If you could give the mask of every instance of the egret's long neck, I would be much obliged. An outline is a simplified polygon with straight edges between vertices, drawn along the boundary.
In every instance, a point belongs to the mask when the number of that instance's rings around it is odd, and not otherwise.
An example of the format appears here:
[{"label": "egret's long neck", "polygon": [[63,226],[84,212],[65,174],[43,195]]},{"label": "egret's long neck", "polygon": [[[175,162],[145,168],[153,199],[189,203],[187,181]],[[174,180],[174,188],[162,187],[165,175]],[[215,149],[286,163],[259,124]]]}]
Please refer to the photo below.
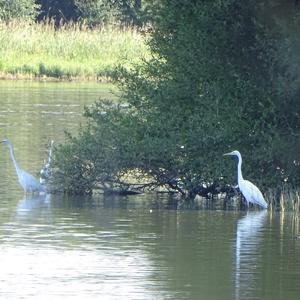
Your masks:
[{"label": "egret's long neck", "polygon": [[240,184],[243,180],[242,172],[241,170],[242,162],[242,158],[240,154],[236,157],[238,157],[238,182],[239,186]]},{"label": "egret's long neck", "polygon": [[16,170],[16,171],[19,176],[20,168],[20,167],[17,162],[15,157],[13,145],[12,144],[8,144],[12,160]]}]

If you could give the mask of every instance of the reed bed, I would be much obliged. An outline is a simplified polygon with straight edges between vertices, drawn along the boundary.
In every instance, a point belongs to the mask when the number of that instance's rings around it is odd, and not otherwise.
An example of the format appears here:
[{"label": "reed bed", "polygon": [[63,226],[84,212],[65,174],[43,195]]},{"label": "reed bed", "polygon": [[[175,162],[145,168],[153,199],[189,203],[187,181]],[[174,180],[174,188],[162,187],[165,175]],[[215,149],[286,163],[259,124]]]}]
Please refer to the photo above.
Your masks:
[{"label": "reed bed", "polygon": [[110,77],[117,65],[129,66],[132,63],[138,62],[141,58],[145,58],[148,54],[143,35],[134,28],[121,29],[107,26],[102,28],[90,29],[83,24],[69,24],[56,29],[52,22],[36,23],[32,23],[20,21],[16,21],[8,24],[0,23],[0,77],[40,77],[96,79]]},{"label": "reed bed", "polygon": [[293,190],[292,188],[283,186],[278,190],[271,189],[265,193],[266,200],[269,202],[269,206],[270,210],[275,211],[290,211],[299,212],[300,210],[300,190],[295,188]]}]

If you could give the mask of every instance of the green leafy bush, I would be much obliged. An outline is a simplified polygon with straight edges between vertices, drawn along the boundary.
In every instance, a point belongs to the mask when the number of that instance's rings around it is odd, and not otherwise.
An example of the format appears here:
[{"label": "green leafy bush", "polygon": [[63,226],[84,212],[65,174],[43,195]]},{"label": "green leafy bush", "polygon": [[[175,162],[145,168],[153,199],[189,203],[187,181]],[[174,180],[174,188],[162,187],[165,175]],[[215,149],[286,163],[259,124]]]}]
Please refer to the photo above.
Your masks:
[{"label": "green leafy bush", "polygon": [[[288,129],[284,120],[289,120],[289,127],[294,133],[294,140],[299,142],[299,114],[295,114],[289,108],[297,103],[284,88],[279,88],[280,79],[283,73],[279,65],[275,43],[257,17],[260,6],[255,0],[244,2],[233,0],[211,1],[161,1],[161,9],[155,19],[149,43],[153,58],[133,67],[131,71],[120,68],[117,78],[122,94],[120,101],[129,103],[130,108],[126,110],[111,108],[103,115],[103,103],[99,103],[87,113],[90,126],[82,129],[78,137],[72,137],[67,145],[61,146],[56,153],[60,175],[57,180],[68,192],[74,188],[63,179],[86,174],[91,188],[100,182],[120,180],[120,176],[130,172],[134,172],[152,180],[154,185],[165,186],[180,192],[192,200],[196,194],[207,195],[225,190],[227,183],[235,184],[236,180],[235,175],[236,165],[221,154],[236,149],[240,150],[244,159],[243,170],[246,178],[252,179],[262,187],[275,187],[284,182],[294,185],[300,184],[299,157],[292,155],[293,150],[289,149],[291,137],[286,136]],[[73,168],[83,167],[84,171],[69,173],[63,161],[69,161],[71,156],[75,159],[70,161]],[[80,188],[77,183],[76,187],[85,192],[85,184]],[[64,157],[65,149],[73,149]]]},{"label": "green leafy bush", "polygon": [[18,18],[25,19],[29,19],[33,20],[37,15],[38,13],[39,5],[36,4],[34,0],[9,0],[11,1],[4,0],[0,0],[0,21],[7,21]]},{"label": "green leafy bush", "polygon": [[93,26],[106,24],[115,22],[118,18],[120,13],[117,7],[113,5],[112,1],[102,0],[75,0],[76,5],[80,13],[80,18],[86,21],[89,26]]}]

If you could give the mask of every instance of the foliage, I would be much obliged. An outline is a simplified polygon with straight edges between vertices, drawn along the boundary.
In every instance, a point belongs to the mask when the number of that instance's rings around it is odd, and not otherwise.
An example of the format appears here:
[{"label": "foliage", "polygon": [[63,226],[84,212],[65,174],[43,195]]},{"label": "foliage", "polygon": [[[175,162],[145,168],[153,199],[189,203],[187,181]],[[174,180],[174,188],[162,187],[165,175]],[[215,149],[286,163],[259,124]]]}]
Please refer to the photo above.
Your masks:
[{"label": "foliage", "polygon": [[37,15],[39,7],[40,6],[36,4],[34,0],[9,0],[11,1],[4,0],[0,0],[0,21],[7,21],[18,18],[27,19],[34,19]]},{"label": "foliage", "polygon": [[[300,184],[299,156],[293,161],[288,148],[289,132],[293,132],[295,140],[299,142],[299,114],[292,111],[291,107],[296,103],[284,87],[279,88],[278,84],[283,73],[279,66],[275,44],[257,17],[259,8],[257,1],[252,0],[245,2],[234,0],[210,1],[162,0],[159,15],[156,16],[149,44],[152,54],[152,59],[134,67],[131,71],[120,69],[118,79],[123,94],[120,100],[129,103],[130,109],[124,111],[110,108],[106,114],[101,113],[103,108],[100,102],[86,114],[89,120],[89,127],[82,129],[78,137],[71,137],[69,143],[60,147],[56,153],[59,168],[57,174],[63,174],[58,180],[66,190],[71,191],[74,187],[64,180],[75,175],[73,185],[78,174],[86,174],[91,187],[106,180],[118,180],[120,175],[134,170],[145,176],[152,178],[156,184],[174,189],[192,199],[196,194],[206,195],[223,190],[227,183],[236,183],[234,176],[236,165],[221,156],[225,151],[237,149],[241,151],[244,161],[243,170],[246,177],[252,179],[260,186],[275,186],[284,181],[292,185]],[[72,174],[68,171],[70,167],[78,169],[78,165],[86,171]],[[76,189],[84,192],[86,187],[77,185]],[[93,177],[87,173],[92,168]]]},{"label": "foliage", "polygon": [[[66,145],[59,145],[55,152],[54,166],[59,166],[53,177],[53,183],[56,188],[74,193],[90,193],[94,188],[107,186],[114,187],[122,183],[122,178],[126,173],[131,163],[133,146],[132,141],[133,140],[130,126],[120,126],[125,123],[135,123],[134,118],[130,113],[110,101],[104,101],[95,103],[94,107],[85,110],[85,115],[89,121],[88,126],[81,129],[78,137],[73,137],[68,134],[69,143]],[[101,128],[98,127],[101,123]]]},{"label": "foliage", "polygon": [[94,26],[104,24],[112,23],[117,20],[119,15],[119,11],[117,7],[113,5],[112,1],[102,0],[75,0],[76,5],[80,13],[80,18],[86,21],[89,26]]},{"label": "foliage", "polygon": [[47,19],[55,20],[56,25],[58,25],[62,20],[64,24],[65,23],[71,20],[76,21],[79,16],[79,14],[76,5],[73,0],[63,0],[65,1],[57,0],[37,0],[36,2],[40,4],[41,8],[38,18],[39,21]]},{"label": "foliage", "polygon": [[122,24],[129,25],[142,25],[153,21],[155,17],[157,9],[160,5],[160,0],[119,0],[115,1],[109,0],[119,11],[119,20]]},{"label": "foliage", "polygon": [[141,25],[152,19],[155,6],[157,6],[158,0],[81,0],[68,0],[64,1],[52,0],[39,0],[36,2],[42,5],[38,19],[40,20],[49,19],[54,19],[56,24],[57,25],[71,21],[83,21],[90,26],[95,26],[111,24],[134,25]]},{"label": "foliage", "polygon": [[161,1],[155,0],[70,0],[61,1],[57,0],[12,0],[8,1],[0,0],[0,21],[6,21],[18,18],[27,18],[39,21],[52,20],[57,27],[70,22],[83,22],[87,24],[91,27],[96,26],[101,26],[109,24],[134,25],[142,25],[152,20],[155,15],[156,8]]}]

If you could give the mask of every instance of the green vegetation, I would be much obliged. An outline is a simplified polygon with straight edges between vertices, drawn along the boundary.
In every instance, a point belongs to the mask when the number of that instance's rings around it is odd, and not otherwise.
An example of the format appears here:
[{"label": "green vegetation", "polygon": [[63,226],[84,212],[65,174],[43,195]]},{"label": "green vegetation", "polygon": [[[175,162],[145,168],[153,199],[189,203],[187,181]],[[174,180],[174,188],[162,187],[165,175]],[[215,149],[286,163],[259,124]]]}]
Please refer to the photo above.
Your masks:
[{"label": "green vegetation", "polygon": [[0,72],[2,77],[40,77],[71,78],[78,77],[82,79],[102,79],[106,77],[110,77],[114,72],[116,65],[121,64],[128,67],[129,63],[137,62],[143,55],[147,57],[147,49],[144,42],[142,34],[133,28],[120,29],[107,26],[108,27],[90,29],[85,26],[77,24],[62,25],[57,31],[52,23],[41,23],[37,24],[19,20],[14,22],[0,24]]},{"label": "green vegetation", "polygon": [[298,147],[300,143],[300,106],[297,96],[297,77],[288,75],[283,63],[284,52],[278,46],[280,42],[279,28],[270,30],[268,25],[261,22],[260,13],[265,7],[255,0],[245,3],[237,0],[207,1],[166,1],[161,1],[161,8],[150,33],[149,45],[153,58],[134,66],[131,70],[119,68],[117,79],[122,93],[121,102],[130,104],[127,109],[104,100],[97,103],[85,113],[90,125],[82,129],[77,137],[69,136],[69,143],[56,148],[54,185],[68,192],[87,193],[99,186],[128,188],[130,184],[124,182],[126,175],[134,173],[139,180],[147,178],[146,187],[162,187],[177,191],[190,200],[197,195],[208,196],[222,192],[230,192],[229,184],[236,185],[236,163],[232,160],[223,158],[222,154],[236,148],[242,153],[244,161],[243,169],[245,177],[254,181],[265,192],[269,189],[284,185],[291,188],[300,185],[300,165]]},{"label": "green vegetation", "polygon": [[56,0],[0,0],[0,21],[9,21],[20,18],[38,21],[43,21],[46,19],[52,19],[57,27],[70,22],[79,22],[87,24],[91,27],[111,24],[140,26],[152,20],[155,15],[155,8],[159,5],[160,0],[62,0],[64,1]]},{"label": "green vegetation", "polygon": [[[114,79],[121,90],[120,105],[103,99],[85,111],[88,125],[82,128],[77,136],[69,136],[69,142],[57,148],[55,154],[55,170],[53,180],[55,188],[72,193],[91,193],[95,188],[110,189],[154,189],[161,188],[178,192],[190,201],[198,195],[209,197],[223,192],[229,196],[236,181],[234,160],[224,159],[221,154],[238,148],[244,158],[243,171],[246,177],[254,181],[268,196],[273,208],[282,207],[282,192],[288,190],[290,207],[298,207],[299,197],[296,188],[300,186],[300,162],[299,158],[300,138],[299,34],[300,12],[296,2],[279,0],[275,4],[267,0],[241,2],[237,0],[202,1],[174,0],[120,0],[16,1],[0,1],[0,72],[3,77],[42,77],[94,79]],[[141,28],[124,26],[129,24],[142,25],[149,30],[146,35],[141,35]],[[45,21],[45,17],[49,17],[52,21]],[[152,26],[145,26],[150,21]]]},{"label": "green vegetation", "polygon": [[20,18],[18,19],[23,19],[32,20],[36,18],[38,14],[39,5],[33,0],[0,0],[0,21],[6,21],[6,22],[10,20]]},{"label": "green vegetation", "polygon": [[0,0],[0,78],[17,78],[52,77],[62,79],[104,79],[111,78],[117,65],[127,66],[148,55],[141,29],[150,20],[155,9],[157,0],[120,0],[116,1],[106,0],[68,0],[64,1],[50,0],[20,0],[4,1]]}]

